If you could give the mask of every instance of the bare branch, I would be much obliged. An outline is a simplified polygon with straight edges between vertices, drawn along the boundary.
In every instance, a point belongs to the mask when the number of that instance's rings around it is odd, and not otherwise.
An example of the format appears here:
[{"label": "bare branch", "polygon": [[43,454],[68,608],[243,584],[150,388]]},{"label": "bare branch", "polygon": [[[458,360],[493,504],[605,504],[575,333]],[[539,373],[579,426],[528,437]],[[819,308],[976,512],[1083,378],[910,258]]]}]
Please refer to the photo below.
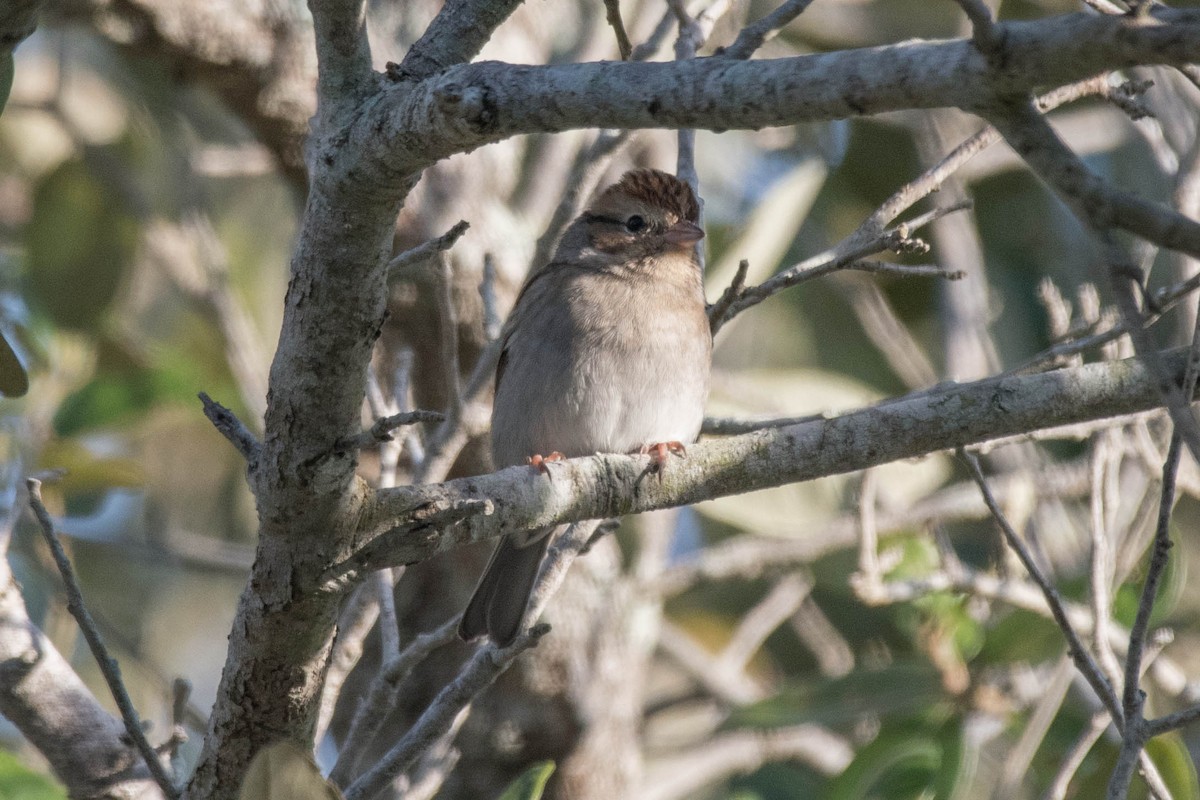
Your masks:
[{"label": "bare branch", "polygon": [[607,23],[613,28],[617,41],[619,53],[622,60],[628,60],[632,53],[632,45],[627,33],[622,19],[618,0],[604,0]]},{"label": "bare branch", "polygon": [[1105,705],[1119,729],[1123,724],[1123,715],[1114,690],[1076,632],[1067,614],[1057,590],[1041,571],[1025,544],[1011,526],[991,492],[975,457],[962,449],[961,454],[989,509],[1004,535],[1006,541],[1019,558],[1029,575],[1040,588],[1057,624],[1067,639],[1070,656],[1097,696]]},{"label": "bare branch", "polygon": [[380,418],[368,429],[359,434],[339,440],[335,446],[335,450],[350,451],[393,440],[393,432],[400,427],[427,422],[443,422],[446,417],[440,412],[424,410],[402,412]]},{"label": "bare branch", "polygon": [[745,614],[729,641],[717,658],[714,667],[719,670],[741,671],[773,632],[798,610],[811,591],[811,582],[800,575],[792,574],[779,580],[767,595]]},{"label": "bare branch", "polygon": [[805,763],[820,773],[829,776],[840,774],[852,761],[854,754],[850,742],[816,725],[798,725],[793,727],[751,731],[732,731],[716,735],[705,743],[684,754],[665,759],[653,766],[637,796],[643,800],[675,800],[696,796],[705,786],[734,775],[748,774],[767,763],[787,760]]},{"label": "bare branch", "polygon": [[494,32],[523,0],[448,0],[421,37],[409,50],[400,65],[388,65],[389,76],[397,80],[421,80],[458,64],[471,61],[489,40]]},{"label": "bare branch", "polygon": [[334,714],[346,679],[361,657],[365,641],[379,616],[379,601],[369,582],[362,582],[350,596],[338,619],[337,632],[323,688],[313,742],[320,744],[324,738]]},{"label": "bare branch", "polygon": [[749,261],[743,258],[739,263],[734,277],[729,285],[715,303],[711,304],[707,310],[711,326],[713,326],[713,333],[717,332],[714,323],[724,320],[732,303],[741,296],[745,289],[745,283],[749,268]]},{"label": "bare branch", "polygon": [[458,676],[441,691],[414,725],[388,752],[378,764],[347,788],[345,795],[346,800],[367,800],[374,797],[395,778],[413,765],[416,761],[453,723],[459,712],[471,702],[476,695],[489,685],[525,650],[536,646],[541,637],[549,632],[549,626],[542,624],[522,633],[506,648],[500,649],[491,644],[480,647]]},{"label": "bare branch", "polygon": [[444,251],[439,254],[439,262],[435,280],[438,314],[438,325],[440,337],[440,353],[439,363],[442,368],[444,391],[447,398],[448,410],[446,417],[450,419],[458,419],[462,416],[463,396],[459,363],[457,307],[453,295],[453,270],[449,259]]},{"label": "bare branch", "polygon": [[400,686],[416,666],[422,662],[435,650],[455,640],[460,617],[456,616],[433,631],[418,636],[402,650],[386,660],[373,680],[370,687],[357,708],[337,760],[330,773],[330,779],[335,785],[346,786],[357,771],[362,757],[377,736],[387,716],[394,709]]},{"label": "bare branch", "polygon": [[764,698],[765,691],[756,680],[740,669],[716,669],[716,657],[684,631],[669,622],[664,621],[659,632],[658,645],[662,652],[678,665],[706,692],[723,704],[731,706],[742,706]]},{"label": "bare branch", "polygon": [[1048,800],[1062,800],[1066,797],[1070,782],[1090,750],[1110,724],[1110,719],[1107,713],[1102,712],[1093,715],[1087,727],[1065,755],[1051,784],[1044,797]]},{"label": "bare branch", "polygon": [[[928,245],[909,234],[942,216],[970,207],[970,203],[965,201],[943,208],[936,208],[909,221],[895,226],[870,239],[860,240],[853,235],[831,250],[817,255],[778,273],[762,283],[742,290],[735,299],[727,303],[723,318],[718,319],[710,315],[710,323],[714,332],[735,316],[779,292],[804,282],[865,263],[869,271],[886,271],[878,262],[862,262],[864,257],[888,250],[900,253],[923,253],[928,251]],[[892,272],[902,272],[897,265]],[[944,278],[952,276],[943,273]]]},{"label": "bare branch", "polygon": [[788,0],[758,21],[746,26],[731,45],[725,48],[722,54],[732,59],[748,59],[764,44],[778,34],[780,30],[796,18],[811,4],[812,0]]},{"label": "bare branch", "polygon": [[[1006,69],[995,74],[970,41],[920,42],[771,60],[691,59],[666,63],[610,62],[529,67],[494,63],[459,65],[409,91],[390,94],[356,121],[351,137],[367,145],[366,160],[383,162],[389,174],[406,175],[442,157],[521,133],[554,132],[583,127],[744,129],[905,109],[955,106],[971,111],[999,93],[1018,94],[1042,86],[1068,83],[1131,63],[1186,63],[1200,59],[1200,12],[1157,7],[1154,25],[1140,24],[1122,18],[1076,15],[1001,24]],[[413,141],[422,142],[419,152],[411,147]]]},{"label": "bare branch", "polygon": [[125,688],[117,662],[110,655],[89,612],[85,606],[73,568],[55,533],[53,522],[42,501],[39,480],[29,478],[26,483],[31,509],[37,519],[43,538],[50,549],[63,581],[67,597],[67,608],[78,623],[122,716],[127,734],[140,752],[150,773],[167,798],[178,798],[180,794],[155,750],[145,737],[141,720]]},{"label": "bare branch", "polygon": [[261,450],[261,445],[254,435],[229,409],[213,400],[202,391],[198,396],[202,403],[204,414],[214,426],[237,450],[247,462],[249,469],[253,470],[256,466]]},{"label": "bare branch", "polygon": [[[414,533],[389,536],[390,546],[369,545],[349,562],[367,561],[378,567],[411,562],[462,543],[490,538],[512,530],[532,529],[582,519],[601,519],[678,505],[848,471],[1008,435],[1154,408],[1158,396],[1143,365],[1136,358],[1029,376],[987,380],[946,388],[825,419],[694,445],[686,459],[674,462],[661,481],[644,481],[648,456],[600,455],[557,463],[553,482],[522,467],[511,468],[487,476],[452,481],[436,486],[399,487],[373,493],[366,501],[357,534],[364,543],[399,526],[414,526],[413,514],[428,515],[430,508],[451,509],[458,503],[504,498],[491,515],[476,514],[430,538],[427,528],[409,527]],[[1188,354],[1174,350],[1164,358],[1174,374],[1182,374]]]},{"label": "bare branch", "polygon": [[395,275],[403,270],[424,264],[453,247],[470,226],[467,221],[461,220],[449,229],[445,234],[416,246],[397,255],[388,262],[387,270],[389,275]]}]

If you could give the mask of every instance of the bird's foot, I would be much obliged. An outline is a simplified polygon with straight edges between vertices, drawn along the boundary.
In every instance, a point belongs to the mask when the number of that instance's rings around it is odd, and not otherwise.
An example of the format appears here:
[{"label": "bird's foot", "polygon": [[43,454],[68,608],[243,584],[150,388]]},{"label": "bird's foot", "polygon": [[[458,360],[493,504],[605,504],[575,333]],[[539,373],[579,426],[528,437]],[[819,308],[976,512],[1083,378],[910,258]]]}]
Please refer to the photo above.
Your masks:
[{"label": "bird's foot", "polygon": [[549,463],[561,461],[567,459],[561,452],[555,451],[547,455],[535,454],[527,458],[527,463],[537,471],[548,476],[550,476]]},{"label": "bird's foot", "polygon": [[670,441],[644,445],[639,450],[639,454],[648,454],[652,457],[647,472],[657,475],[661,481],[664,467],[670,455],[673,454],[682,457],[686,456],[686,448],[680,441]]}]

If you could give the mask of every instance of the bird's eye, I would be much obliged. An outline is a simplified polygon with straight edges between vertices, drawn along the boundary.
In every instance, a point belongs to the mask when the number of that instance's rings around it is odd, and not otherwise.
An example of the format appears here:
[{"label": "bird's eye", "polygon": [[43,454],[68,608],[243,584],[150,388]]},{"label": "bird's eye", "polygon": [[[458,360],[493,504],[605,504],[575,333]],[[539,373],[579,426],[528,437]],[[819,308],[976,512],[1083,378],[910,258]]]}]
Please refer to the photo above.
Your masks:
[{"label": "bird's eye", "polygon": [[645,229],[647,225],[643,217],[639,215],[634,215],[626,219],[625,226],[629,232],[638,233]]}]

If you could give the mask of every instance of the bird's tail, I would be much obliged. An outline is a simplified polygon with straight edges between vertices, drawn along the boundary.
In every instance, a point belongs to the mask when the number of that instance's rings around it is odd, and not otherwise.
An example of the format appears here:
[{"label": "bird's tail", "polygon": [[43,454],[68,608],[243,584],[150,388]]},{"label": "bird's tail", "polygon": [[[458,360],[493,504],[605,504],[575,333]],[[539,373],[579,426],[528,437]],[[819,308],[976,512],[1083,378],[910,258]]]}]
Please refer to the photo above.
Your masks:
[{"label": "bird's tail", "polygon": [[524,534],[505,536],[497,546],[463,615],[458,631],[460,637],[468,641],[486,634],[499,646],[508,646],[520,631],[532,589],[554,529],[553,527]]}]

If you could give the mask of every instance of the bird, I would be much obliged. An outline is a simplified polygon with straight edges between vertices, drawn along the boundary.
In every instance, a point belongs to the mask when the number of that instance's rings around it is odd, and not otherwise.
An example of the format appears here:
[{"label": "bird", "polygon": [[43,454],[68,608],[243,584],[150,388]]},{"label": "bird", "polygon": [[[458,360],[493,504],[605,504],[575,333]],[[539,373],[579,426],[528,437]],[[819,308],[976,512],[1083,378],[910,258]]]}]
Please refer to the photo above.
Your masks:
[{"label": "bird", "polygon": [[[551,260],[526,281],[503,328],[491,425],[491,447],[496,468],[529,463],[547,472],[546,461],[602,453],[649,452],[660,477],[670,453],[685,455],[684,445],[698,438],[708,392],[712,342],[696,246],[705,234],[699,226],[699,203],[688,184],[661,170],[632,169],[610,186],[566,229]],[[522,629],[530,594],[550,542],[566,525],[506,535],[496,547],[460,622],[459,636],[468,641],[486,635],[500,647],[509,645]]]}]

